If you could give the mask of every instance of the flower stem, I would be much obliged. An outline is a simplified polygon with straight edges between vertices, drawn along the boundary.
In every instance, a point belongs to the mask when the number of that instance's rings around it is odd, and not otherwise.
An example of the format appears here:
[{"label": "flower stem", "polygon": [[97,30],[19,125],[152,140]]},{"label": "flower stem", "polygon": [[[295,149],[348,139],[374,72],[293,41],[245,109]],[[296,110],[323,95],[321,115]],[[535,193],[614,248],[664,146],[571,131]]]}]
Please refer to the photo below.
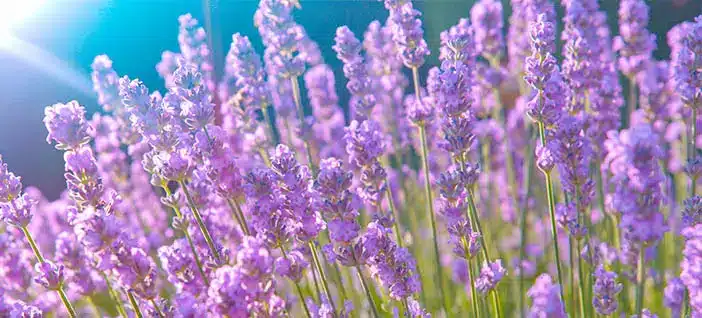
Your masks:
[{"label": "flower stem", "polygon": [[[692,107],[692,117],[690,127],[691,135],[689,138],[690,148],[688,156],[694,161],[697,156],[696,143],[697,127],[696,129],[697,116],[698,116],[696,107]],[[692,174],[691,178],[691,182],[690,189],[691,196],[695,196],[696,192],[697,178],[695,174]]]},{"label": "flower stem", "polygon": [[[580,300],[579,304],[580,316],[582,317],[586,317],[585,312],[585,307],[586,299],[584,284],[589,283],[586,279],[583,269],[584,264],[582,260],[582,256],[579,251],[577,254],[579,284],[578,284]],[[581,245],[579,239],[576,244],[578,248],[577,251],[581,250],[580,249]]]},{"label": "flower stem", "polygon": [[134,311],[137,318],[143,318],[143,314],[142,314],[136,299],[131,291],[127,291],[127,295],[131,305]]},{"label": "flower stem", "polygon": [[269,141],[274,144],[278,144],[279,142],[279,138],[275,133],[273,120],[272,122],[269,111],[269,106],[268,104],[261,106],[261,110],[263,114],[264,120],[266,124],[268,135],[270,139]]},{"label": "flower stem", "polygon": [[645,254],[644,245],[645,244],[641,243],[639,253],[639,257],[637,267],[637,284],[636,303],[636,307],[635,312],[637,313],[638,317],[642,317],[642,313],[643,309],[645,277],[644,276],[644,266]]},{"label": "flower stem", "polygon": [[164,315],[161,311],[158,305],[154,299],[151,299],[150,301],[156,312],[159,318],[160,317],[164,317]]},{"label": "flower stem", "polygon": [[[21,229],[35,256],[40,264],[46,262],[40,251],[37,245],[30,232],[26,226],[22,226]],[[75,310],[66,295],[63,289],[63,284],[61,284],[56,291],[59,295],[66,309],[71,317],[77,317]]]},{"label": "flower stem", "polygon": [[233,212],[235,218],[239,224],[240,227],[242,231],[246,236],[250,235],[250,231],[246,222],[243,212],[239,203],[237,200],[229,199],[227,199],[227,202],[230,208]]},{"label": "flower stem", "polygon": [[[300,287],[299,282],[291,280],[294,284],[297,292],[300,299],[300,301],[308,318],[312,318],[312,316],[306,303],[304,295],[301,288]],[[281,243],[280,248],[281,252],[283,256],[286,260],[288,260],[288,256],[285,249],[283,245]]]},{"label": "flower stem", "polygon": [[[187,229],[183,231],[188,243],[192,253],[200,274],[206,286],[209,286],[209,281],[207,276],[205,272],[193,241]],[[176,217],[181,218],[183,217],[179,207],[176,205],[172,207]],[[171,196],[172,194],[166,183],[162,183],[161,186],[167,196]]]},{"label": "flower stem", "polygon": [[[524,200],[524,205],[521,209],[522,213],[520,220],[520,230],[521,234],[520,241],[520,260],[519,267],[520,271],[519,278],[519,291],[518,302],[519,314],[520,316],[524,314],[525,304],[524,298],[525,292],[525,283],[524,270],[522,262],[524,262],[526,257],[527,226],[528,214],[528,200]],[[530,198],[531,189],[530,185],[531,181],[531,175],[533,167],[534,156],[532,154],[533,143],[528,143],[525,155],[525,158],[529,158],[524,162],[524,171],[525,171],[522,188],[526,188],[527,198]]]},{"label": "flower stem", "polygon": [[474,223],[480,237],[481,241],[481,248],[483,256],[486,262],[490,262],[491,261],[486,245],[485,236],[480,222],[478,216],[473,196],[474,196],[472,189],[468,189],[468,194],[467,196],[469,205],[468,210],[470,214],[470,218]]},{"label": "flower stem", "polygon": [[398,246],[402,247],[403,245],[402,238],[402,234],[399,227],[400,218],[397,213],[394,201],[390,184],[388,179],[386,177],[386,195],[388,202],[390,212],[393,216],[394,220],[393,225],[394,230]]},{"label": "flower stem", "polygon": [[201,216],[184,182],[181,180],[178,182],[186,196],[188,203],[201,231],[212,254],[214,258],[218,261],[220,260],[220,256],[214,244],[214,242],[206,226],[203,221]]},{"label": "flower stem", "polygon": [[315,245],[313,242],[309,242],[308,244],[310,248],[314,264],[317,269],[320,276],[322,282],[322,286],[328,298],[328,300],[335,314],[337,313],[333,298],[330,292],[326,276],[323,270],[317,254],[317,250]]},{"label": "flower stem", "polygon": [[[439,296],[443,301],[444,311],[449,315],[450,306],[448,303],[449,299],[445,297],[443,292],[446,288],[444,280],[443,270],[441,264],[441,259],[439,249],[437,229],[433,204],[428,159],[428,150],[426,130],[425,125],[420,125],[418,126],[422,151],[422,167],[424,174],[424,186],[427,211],[430,217],[432,230],[435,256],[435,260],[440,287]],[[419,85],[416,82],[418,81],[415,75],[415,87]],[[413,68],[413,73],[416,73],[416,68]]]},{"label": "flower stem", "polygon": [[[292,87],[293,97],[296,106],[298,119],[302,128],[305,124],[305,118],[304,111],[302,106],[300,88],[299,84],[298,77],[290,77]],[[314,178],[316,175],[316,166],[313,160],[311,149],[309,143],[306,138],[302,138],[304,143],[308,164]]]},{"label": "flower stem", "polygon": [[117,295],[117,291],[113,289],[111,284],[107,276],[104,272],[100,272],[101,277],[102,277],[105,282],[108,293],[112,299],[115,303],[117,310],[123,318],[127,318],[128,316],[126,311],[118,294]]},{"label": "flower stem", "polygon": [[[475,276],[473,270],[472,260],[466,255],[467,259],[466,260],[468,266],[469,272],[470,285],[471,293],[471,299],[473,311],[473,315],[478,318],[482,315],[480,315],[480,310],[477,297],[478,297],[477,292],[475,286]],[[466,249],[467,251],[467,247],[466,245]]]},{"label": "flower stem", "polygon": [[[560,255],[558,241],[558,236],[556,224],[555,207],[555,197],[550,172],[543,171],[546,181],[546,188],[549,207],[550,222],[551,224],[552,240],[554,245],[555,263],[556,261],[558,279],[561,299],[565,300],[563,289],[562,271],[560,261]],[[546,146],[546,134],[544,124],[540,121],[538,124],[541,146]]]},{"label": "flower stem", "polygon": [[380,317],[374,301],[367,283],[365,279],[362,271],[359,266],[360,265],[355,265],[357,272],[363,288],[369,301],[370,306],[372,310],[373,314],[375,318],[379,318]]}]

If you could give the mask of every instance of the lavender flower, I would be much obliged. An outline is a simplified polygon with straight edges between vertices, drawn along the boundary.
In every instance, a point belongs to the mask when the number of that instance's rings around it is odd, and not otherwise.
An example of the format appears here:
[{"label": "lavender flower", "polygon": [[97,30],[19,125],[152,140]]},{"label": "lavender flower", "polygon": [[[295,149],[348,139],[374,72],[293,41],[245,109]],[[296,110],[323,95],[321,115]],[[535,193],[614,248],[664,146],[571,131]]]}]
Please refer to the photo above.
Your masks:
[{"label": "lavender flower", "polygon": [[304,80],[315,121],[312,128],[318,145],[319,158],[336,157],[340,157],[345,154],[344,150],[336,141],[342,139],[344,132],[343,128],[345,124],[343,111],[338,104],[338,98],[335,87],[335,83],[334,73],[328,65],[324,64],[320,64],[312,68],[305,73]]},{"label": "lavender flower", "polygon": [[674,277],[676,278],[669,279],[665,288],[664,293],[664,303],[666,307],[670,308],[673,317],[678,318],[681,316],[682,304],[685,296],[686,288],[683,282],[680,278]]},{"label": "lavender flower", "polygon": [[680,278],[687,288],[689,295],[691,309],[693,317],[702,313],[702,290],[700,287],[702,283],[701,279],[702,275],[702,271],[699,265],[702,260],[702,225],[699,224],[693,227],[688,227],[684,229],[682,233],[686,240],[685,246],[683,252],[683,259],[681,265],[681,273]]},{"label": "lavender flower", "polygon": [[63,150],[75,149],[85,144],[90,140],[91,128],[85,119],[85,109],[76,101],[71,101],[66,104],[58,103],[46,108],[44,122],[48,130],[47,143],[56,142],[56,149]]},{"label": "lavender flower", "polygon": [[657,162],[663,155],[658,141],[658,137],[649,125],[641,124],[619,133],[610,131],[609,138],[605,144],[608,154],[603,165],[608,166],[613,176],[611,181],[615,184],[616,188],[613,195],[612,204],[615,210],[621,213],[622,217],[620,227],[631,233],[631,239],[637,242],[657,242],[668,228],[659,209],[663,194],[661,188],[663,177]]},{"label": "lavender flower", "polygon": [[113,111],[121,106],[121,101],[119,95],[119,77],[112,67],[112,60],[106,55],[97,55],[94,59],[91,65],[92,72],[91,77],[93,84],[93,90],[98,93],[98,103],[102,106],[105,111]]},{"label": "lavender flower", "polygon": [[337,52],[337,56],[344,64],[344,74],[348,80],[347,87],[352,97],[350,107],[355,119],[362,121],[369,117],[373,108],[377,102],[372,87],[372,82],[368,75],[362,56],[360,54],[362,47],[361,43],[349,29],[348,27],[342,26],[337,29],[333,49]]},{"label": "lavender flower", "polygon": [[425,59],[430,53],[428,46],[423,37],[422,21],[418,18],[422,14],[413,8],[411,0],[404,1],[384,0],[385,8],[389,10],[392,29],[393,38],[399,50],[398,54],[408,68],[418,68],[424,64]]},{"label": "lavender flower", "polygon": [[641,0],[625,0],[620,3],[619,10],[619,29],[620,35],[614,39],[614,49],[619,53],[618,67],[628,77],[633,78],[643,71],[646,63],[650,60],[652,52],[656,47],[655,35],[651,34],[646,28],[649,22],[649,7]]},{"label": "lavender flower", "polygon": [[702,102],[702,82],[698,73],[702,63],[700,62],[702,53],[702,36],[699,35],[702,30],[702,15],[696,18],[694,23],[687,25],[681,33],[682,41],[677,54],[673,60],[673,74],[677,91],[684,104],[692,108],[698,108]]},{"label": "lavender flower", "polygon": [[502,265],[502,260],[498,259],[490,263],[484,263],[479,276],[475,282],[476,288],[481,294],[486,294],[496,288],[497,284],[502,280],[507,273],[505,268]]},{"label": "lavender flower", "polygon": [[183,56],[185,63],[194,65],[198,71],[202,73],[205,88],[210,92],[214,92],[215,87],[213,75],[214,69],[210,49],[207,44],[207,35],[204,28],[198,25],[198,20],[194,18],[189,13],[180,16],[178,19],[179,23],[179,28],[178,41],[182,56]]},{"label": "lavender flower", "polygon": [[59,290],[62,286],[64,282],[64,266],[60,264],[56,264],[49,261],[44,262],[35,264],[35,271],[39,274],[35,279],[36,282],[41,285],[45,288],[49,290]]},{"label": "lavender flower", "polygon": [[0,203],[7,203],[11,202],[16,198],[20,196],[22,189],[21,177],[17,176],[10,171],[9,170],[6,163],[5,164],[3,160],[1,155],[0,158]]},{"label": "lavender flower", "polygon": [[226,58],[227,66],[231,68],[236,83],[240,88],[239,92],[243,100],[242,103],[245,109],[258,109],[266,107],[270,102],[269,94],[266,86],[263,67],[259,56],[254,50],[251,43],[247,37],[237,33],[232,36],[232,43]]},{"label": "lavender flower", "polygon": [[698,196],[694,196],[683,201],[682,222],[684,227],[693,227],[697,225],[702,223],[702,197]]},{"label": "lavender flower", "polygon": [[419,291],[420,287],[419,277],[416,273],[416,261],[407,249],[398,246],[390,237],[391,230],[382,226],[377,222],[371,222],[368,226],[367,231],[364,235],[363,244],[369,255],[373,255],[369,260],[372,276],[377,278],[381,283],[385,287],[389,290],[390,297],[396,300],[401,300],[409,297],[413,294]]},{"label": "lavender flower", "polygon": [[488,60],[493,59],[498,59],[503,53],[505,44],[502,33],[503,26],[502,15],[503,11],[501,2],[493,0],[481,0],[473,5],[470,13],[475,32],[475,41],[477,45],[477,51]]},{"label": "lavender flower", "polygon": [[617,274],[613,272],[606,271],[602,265],[599,265],[594,274],[595,280],[593,287],[593,297],[592,304],[598,314],[605,315],[609,315],[615,312],[618,309],[617,294],[623,290],[623,284],[616,282]]},{"label": "lavender flower", "polygon": [[556,318],[560,317],[567,318],[562,300],[560,299],[559,288],[557,284],[554,284],[551,278],[548,274],[542,274],[537,278],[535,283],[526,294],[532,299],[532,306],[529,310],[527,316],[531,318],[544,317],[552,317]]}]

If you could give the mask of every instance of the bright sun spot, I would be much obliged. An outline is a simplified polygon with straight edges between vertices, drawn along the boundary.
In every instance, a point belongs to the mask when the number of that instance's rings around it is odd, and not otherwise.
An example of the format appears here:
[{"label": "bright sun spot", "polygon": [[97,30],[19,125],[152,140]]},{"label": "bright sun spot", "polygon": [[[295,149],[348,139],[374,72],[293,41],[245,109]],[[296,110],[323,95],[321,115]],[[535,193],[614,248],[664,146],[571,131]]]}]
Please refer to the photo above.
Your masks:
[{"label": "bright sun spot", "polygon": [[19,26],[28,18],[38,11],[48,0],[0,0],[0,11],[2,14],[2,18],[0,18],[0,37],[10,34],[12,29]]}]

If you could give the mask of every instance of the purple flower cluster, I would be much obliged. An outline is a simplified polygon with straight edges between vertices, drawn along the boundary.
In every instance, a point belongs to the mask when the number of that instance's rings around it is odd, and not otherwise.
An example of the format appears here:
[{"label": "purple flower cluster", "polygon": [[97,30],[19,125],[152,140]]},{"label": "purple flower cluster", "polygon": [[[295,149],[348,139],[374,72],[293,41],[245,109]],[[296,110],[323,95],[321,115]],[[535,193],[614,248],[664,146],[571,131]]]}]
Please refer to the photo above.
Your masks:
[{"label": "purple flower cluster", "polygon": [[682,234],[686,240],[685,246],[683,252],[683,259],[681,263],[681,273],[680,277],[688,291],[692,316],[693,317],[702,313],[702,269],[699,267],[702,262],[702,225],[699,224],[692,227],[688,227],[684,229]]},{"label": "purple flower cluster", "polygon": [[527,294],[532,300],[532,305],[528,312],[527,316],[535,318],[540,317],[546,317],[563,318],[567,317],[564,306],[559,294],[559,288],[557,284],[554,284],[552,278],[547,274],[541,274],[536,280],[533,286],[529,290]]},{"label": "purple flower cluster", "polygon": [[667,228],[664,218],[660,211],[660,206],[663,196],[662,188],[663,178],[658,162],[663,156],[657,136],[649,125],[641,124],[620,132],[611,131],[605,145],[608,153],[604,163],[612,174],[611,182],[616,186],[612,198],[612,205],[615,211],[621,213],[621,221],[620,226],[628,233],[630,238],[636,242],[654,243],[661,239]]},{"label": "purple flower cluster", "polygon": [[619,33],[621,34],[614,39],[614,48],[618,53],[619,57],[618,62],[618,66],[622,73],[630,78],[634,78],[645,69],[646,65],[650,60],[653,51],[656,47],[655,35],[650,33],[646,28],[649,22],[650,9],[643,0],[627,0],[621,2],[619,8]]},{"label": "purple flower cluster", "polygon": [[702,65],[702,34],[702,16],[698,16],[693,23],[688,24],[681,28],[679,45],[676,45],[677,53],[674,57],[673,62],[673,71],[677,92],[684,104],[692,108],[698,108],[702,102],[702,79],[700,81],[699,70]]},{"label": "purple flower cluster", "polygon": [[606,270],[600,264],[594,273],[595,277],[595,281],[593,287],[593,295],[592,304],[598,314],[605,315],[609,315],[615,312],[618,307],[617,295],[623,290],[623,284],[616,282],[617,274]]},{"label": "purple flower cluster", "polygon": [[385,7],[389,12],[389,21],[392,28],[392,37],[396,44],[398,49],[398,53],[407,68],[418,68],[424,64],[426,56],[430,54],[428,46],[423,37],[424,33],[422,26],[422,21],[418,18],[422,15],[418,10],[414,9],[412,0],[384,0]]},{"label": "purple flower cluster", "polygon": [[[511,11],[499,0],[481,0],[457,23],[440,34],[439,63],[423,74],[429,51],[420,14],[411,0],[384,0],[387,20],[370,22],[361,40],[347,26],[337,27],[332,48],[343,66],[346,92],[338,92],[333,63],[324,64],[320,48],[294,18],[299,0],[260,0],[253,20],[266,50],[259,57],[254,39],[235,33],[221,70],[217,70],[205,28],[190,14],[179,16],[178,53],[164,51],[156,68],[167,90],[151,91],[138,79],[118,75],[108,55],[94,58],[90,75],[100,108],[88,121],[85,108],[75,101],[45,107],[47,142],[63,152],[66,187],[60,198],[50,201],[36,188],[25,188],[0,156],[0,317],[63,316],[95,316],[117,313],[126,317],[263,317],[450,316],[458,312],[481,316],[565,317],[580,305],[578,316],[611,315],[656,317],[660,299],[674,317],[701,314],[700,271],[702,204],[695,180],[702,178],[702,160],[696,156],[697,110],[702,100],[700,72],[702,18],[679,24],[668,33],[671,60],[654,60],[655,35],[646,30],[650,12],[643,0],[622,0],[619,7],[619,35],[613,41],[606,14],[596,0],[563,0],[562,33],[558,33],[556,8],[550,0],[511,0]],[[506,258],[520,294],[509,295],[498,284],[507,278]],[[620,74],[627,76],[631,85],[625,113]],[[505,42],[503,13],[512,11]],[[680,186],[686,173],[692,181],[689,188]],[[535,169],[543,170],[545,179],[532,178]],[[685,238],[683,250],[670,243]],[[453,298],[450,292],[463,289],[466,293]],[[425,257],[431,244],[436,257]]]}]

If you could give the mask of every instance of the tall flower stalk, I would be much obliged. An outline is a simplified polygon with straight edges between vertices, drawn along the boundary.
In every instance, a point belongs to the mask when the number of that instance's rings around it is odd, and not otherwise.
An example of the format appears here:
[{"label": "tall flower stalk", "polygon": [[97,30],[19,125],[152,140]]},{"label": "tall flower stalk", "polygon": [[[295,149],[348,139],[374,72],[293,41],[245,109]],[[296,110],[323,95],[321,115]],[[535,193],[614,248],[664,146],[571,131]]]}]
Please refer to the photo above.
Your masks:
[{"label": "tall flower stalk", "polygon": [[527,115],[537,123],[540,143],[536,148],[536,164],[543,173],[545,178],[547,198],[555,258],[561,299],[565,299],[563,291],[563,276],[561,266],[555,211],[555,195],[552,182],[552,175],[551,171],[555,164],[555,150],[553,144],[547,141],[547,128],[553,127],[561,117],[561,108],[564,104],[563,87],[556,60],[552,54],[555,49],[555,27],[553,21],[549,21],[547,14],[539,14],[537,20],[530,25],[529,34],[531,41],[532,54],[525,61],[525,80],[534,90],[527,105]]}]

